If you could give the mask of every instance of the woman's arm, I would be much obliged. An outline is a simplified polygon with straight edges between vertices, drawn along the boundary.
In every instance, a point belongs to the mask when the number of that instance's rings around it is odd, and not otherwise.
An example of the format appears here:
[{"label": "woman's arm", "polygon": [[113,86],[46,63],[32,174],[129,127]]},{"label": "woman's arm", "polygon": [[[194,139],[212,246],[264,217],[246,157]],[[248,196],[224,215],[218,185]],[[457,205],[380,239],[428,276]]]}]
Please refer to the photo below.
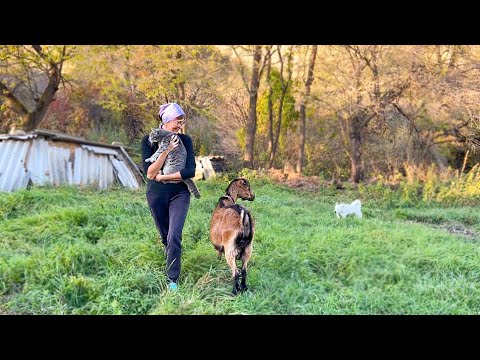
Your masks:
[{"label": "woman's arm", "polygon": [[162,167],[165,161],[165,160],[169,153],[168,149],[164,151],[163,151],[157,159],[157,160],[150,165],[147,171],[147,178],[151,180],[154,179]]},{"label": "woman's arm", "polygon": [[192,139],[187,135],[182,136],[182,140],[185,146],[187,152],[187,156],[185,168],[181,170],[180,171],[181,179],[184,180],[189,178],[193,178],[195,175],[196,167],[195,156]]},{"label": "woman's arm", "polygon": [[155,162],[149,164],[144,161],[152,156],[155,151],[149,144],[148,137],[147,135],[142,141],[142,156],[146,177],[151,180],[154,179],[162,167],[168,154],[178,146],[179,140],[177,136],[172,138],[169,145],[166,150],[162,152]]},{"label": "woman's arm", "polygon": [[155,176],[155,180],[159,182],[165,180],[182,180],[182,179],[180,171],[178,171],[176,172],[171,174],[165,175],[158,174]]}]

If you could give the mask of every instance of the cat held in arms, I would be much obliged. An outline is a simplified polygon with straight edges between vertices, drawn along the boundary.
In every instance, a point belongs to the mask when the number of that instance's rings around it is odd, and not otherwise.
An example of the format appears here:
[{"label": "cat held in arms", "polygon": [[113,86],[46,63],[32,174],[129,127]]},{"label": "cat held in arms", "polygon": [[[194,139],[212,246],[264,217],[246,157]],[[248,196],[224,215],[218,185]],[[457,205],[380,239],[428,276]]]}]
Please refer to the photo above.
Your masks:
[{"label": "cat held in arms", "polygon": [[[174,173],[183,169],[186,164],[187,152],[183,142],[179,138],[179,144],[173,151],[169,153],[165,160],[163,167],[163,169],[158,173],[166,175]],[[149,158],[144,161],[152,163],[157,160],[161,153],[166,150],[172,138],[172,136],[177,133],[158,128],[151,131],[149,138],[150,144],[158,143],[159,147],[157,151]],[[184,179],[183,181],[187,186],[191,194],[193,194],[197,199],[201,197],[200,193],[195,183],[192,179]],[[165,180],[164,183],[177,182]]]}]

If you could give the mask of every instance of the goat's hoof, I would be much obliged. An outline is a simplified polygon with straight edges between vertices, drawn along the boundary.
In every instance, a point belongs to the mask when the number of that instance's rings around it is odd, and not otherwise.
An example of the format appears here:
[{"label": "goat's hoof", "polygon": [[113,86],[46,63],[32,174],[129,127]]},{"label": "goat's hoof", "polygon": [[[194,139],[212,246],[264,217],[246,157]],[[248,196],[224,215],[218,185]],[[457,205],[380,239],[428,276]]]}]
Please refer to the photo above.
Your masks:
[{"label": "goat's hoof", "polygon": [[248,287],[246,286],[244,286],[240,288],[240,291],[244,292],[242,291],[247,291],[248,289]]},{"label": "goat's hoof", "polygon": [[234,286],[232,292],[232,293],[235,297],[240,291],[241,293],[241,289],[240,286],[236,285],[238,286]]}]

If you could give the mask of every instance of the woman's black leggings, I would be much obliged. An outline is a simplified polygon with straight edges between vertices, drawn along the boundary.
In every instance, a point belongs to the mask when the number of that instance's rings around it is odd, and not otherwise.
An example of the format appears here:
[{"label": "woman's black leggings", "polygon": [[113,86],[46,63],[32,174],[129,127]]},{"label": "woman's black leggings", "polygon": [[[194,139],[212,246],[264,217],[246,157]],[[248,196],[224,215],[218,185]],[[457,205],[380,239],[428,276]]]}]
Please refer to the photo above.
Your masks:
[{"label": "woman's black leggings", "polygon": [[189,207],[190,201],[190,192],[186,190],[170,192],[147,192],[146,197],[157,228],[161,236],[162,241],[166,248],[167,260],[167,275],[170,280],[176,282],[180,274],[181,258],[181,250],[182,232]]}]

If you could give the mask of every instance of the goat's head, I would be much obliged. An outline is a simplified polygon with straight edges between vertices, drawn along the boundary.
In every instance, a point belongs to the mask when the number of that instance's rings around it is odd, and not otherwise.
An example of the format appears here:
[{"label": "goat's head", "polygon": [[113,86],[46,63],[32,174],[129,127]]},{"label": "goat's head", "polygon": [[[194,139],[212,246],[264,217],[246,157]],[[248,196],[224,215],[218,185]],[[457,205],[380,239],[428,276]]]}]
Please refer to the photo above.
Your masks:
[{"label": "goat's head", "polygon": [[245,200],[253,201],[255,197],[254,192],[251,190],[249,181],[245,178],[240,177],[232,180],[226,190],[226,194],[232,197],[235,202],[238,197]]}]

